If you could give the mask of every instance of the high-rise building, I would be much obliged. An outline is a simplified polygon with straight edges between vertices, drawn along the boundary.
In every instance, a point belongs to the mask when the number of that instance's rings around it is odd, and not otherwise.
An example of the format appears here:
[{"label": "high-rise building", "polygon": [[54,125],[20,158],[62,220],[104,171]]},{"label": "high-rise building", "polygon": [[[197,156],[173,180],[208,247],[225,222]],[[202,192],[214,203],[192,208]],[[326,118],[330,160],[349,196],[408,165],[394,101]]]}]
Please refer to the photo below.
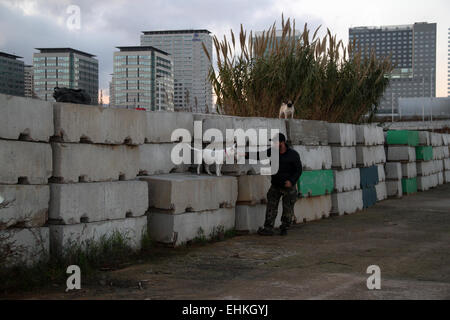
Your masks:
[{"label": "high-rise building", "polygon": [[34,90],[34,82],[33,84],[34,75],[33,66],[29,65],[25,65],[24,70],[24,93],[25,97],[27,97],[31,98],[35,97]]},{"label": "high-rise building", "polygon": [[113,78],[110,82],[109,80],[109,106],[111,107],[115,107],[115,99],[114,101],[115,95],[114,89]]},{"label": "high-rise building", "polygon": [[115,107],[125,108],[144,109],[150,111],[174,111],[173,100],[174,93],[173,84],[172,61],[170,56],[165,52],[151,46],[130,46],[126,47],[117,47],[120,51],[114,53],[114,72],[110,92],[114,93],[113,103]]},{"label": "high-rise building", "polygon": [[[266,37],[270,36],[270,34],[268,34],[268,31],[258,31],[257,33],[256,31],[252,39],[253,45],[257,44],[256,43],[256,38],[258,37],[262,37],[263,35]],[[301,40],[302,33],[301,31],[296,29],[292,31],[291,37],[293,37],[296,41]],[[278,29],[277,31],[276,29],[275,35],[277,42],[281,41],[283,34],[283,30]],[[274,45],[274,43],[272,43],[272,47],[271,48],[269,42],[264,53],[268,53],[270,49],[271,50]],[[286,35],[286,39],[289,39],[289,35],[287,33]],[[254,53],[256,48],[254,46]]]},{"label": "high-rise building", "polygon": [[436,97],[436,46],[437,40],[436,36],[437,26],[435,23],[415,23],[411,25],[407,25],[372,27],[362,27],[350,28],[349,33],[349,40],[351,44],[354,41],[362,50],[366,50],[367,53],[373,50],[379,59],[392,55],[391,58],[395,68],[393,72],[389,75],[390,79],[390,85],[386,90],[380,104],[379,113],[386,113],[397,112],[398,108],[398,99],[408,97]]},{"label": "high-rise building", "polygon": [[19,96],[24,96],[24,62],[20,60],[22,57],[11,54],[0,52],[0,93]]},{"label": "high-rise building", "polygon": [[141,38],[141,46],[152,46],[170,54],[173,61],[174,85],[174,105],[176,110],[199,112],[204,112],[212,109],[213,102],[212,95],[212,87],[208,77],[211,64],[203,48],[202,43],[205,45],[210,55],[212,54],[212,38],[209,30],[169,30],[167,31],[143,31]]},{"label": "high-rise building", "polygon": [[41,52],[33,54],[34,84],[34,89],[37,96],[43,100],[54,101],[53,94],[55,87],[65,87],[73,89],[83,89],[91,96],[91,104],[98,105],[98,90],[99,86],[98,73],[98,62],[94,55],[70,48],[36,48]]}]

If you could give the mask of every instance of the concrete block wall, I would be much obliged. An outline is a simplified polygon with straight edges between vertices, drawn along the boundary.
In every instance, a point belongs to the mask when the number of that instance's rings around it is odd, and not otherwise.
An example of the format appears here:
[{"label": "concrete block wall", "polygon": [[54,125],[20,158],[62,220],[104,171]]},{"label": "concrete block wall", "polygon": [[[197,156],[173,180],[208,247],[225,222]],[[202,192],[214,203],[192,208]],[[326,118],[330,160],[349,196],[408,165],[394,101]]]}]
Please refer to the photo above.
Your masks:
[{"label": "concrete block wall", "polygon": [[50,193],[48,184],[48,180],[52,175],[52,152],[49,142],[54,130],[52,104],[45,102],[5,95],[0,95],[0,242],[2,253],[6,250],[12,253],[3,257],[5,266],[12,266],[18,264],[28,266],[48,258],[50,245],[49,229],[47,225]]}]

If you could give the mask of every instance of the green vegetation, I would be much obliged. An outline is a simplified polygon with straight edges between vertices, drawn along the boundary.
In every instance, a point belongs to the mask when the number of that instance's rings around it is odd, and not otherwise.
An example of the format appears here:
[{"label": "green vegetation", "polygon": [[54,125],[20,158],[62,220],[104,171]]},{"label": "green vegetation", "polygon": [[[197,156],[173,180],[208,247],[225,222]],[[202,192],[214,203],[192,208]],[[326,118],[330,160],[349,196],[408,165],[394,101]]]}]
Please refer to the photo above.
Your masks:
[{"label": "green vegetation", "polygon": [[[312,36],[306,24],[301,35],[295,35],[295,21],[286,20],[282,16],[282,36],[277,38],[275,24],[261,35],[256,36],[251,32],[244,31],[242,24],[238,40],[231,29],[231,41],[225,36],[221,42],[217,37],[213,38],[217,61],[217,66],[212,65],[209,77],[217,98],[218,112],[222,114],[240,116],[277,117],[282,101],[292,100],[296,107],[296,118],[336,122],[359,123],[365,121],[371,121],[389,81],[387,76],[393,69],[390,57],[378,61],[373,51],[369,52],[357,46],[355,42],[346,47],[329,30],[322,39],[317,36],[319,29]],[[212,58],[204,46],[205,51],[211,62]]]}]

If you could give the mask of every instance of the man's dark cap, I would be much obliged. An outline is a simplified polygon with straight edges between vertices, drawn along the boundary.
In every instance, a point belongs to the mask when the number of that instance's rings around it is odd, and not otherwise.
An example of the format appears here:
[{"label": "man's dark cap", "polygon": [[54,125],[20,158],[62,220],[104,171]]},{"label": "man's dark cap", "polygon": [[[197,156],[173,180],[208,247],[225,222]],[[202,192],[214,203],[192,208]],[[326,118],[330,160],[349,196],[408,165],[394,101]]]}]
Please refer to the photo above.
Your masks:
[{"label": "man's dark cap", "polygon": [[280,133],[276,135],[275,135],[272,140],[273,141],[277,141],[281,143],[284,142],[286,142],[286,136],[284,134]]}]

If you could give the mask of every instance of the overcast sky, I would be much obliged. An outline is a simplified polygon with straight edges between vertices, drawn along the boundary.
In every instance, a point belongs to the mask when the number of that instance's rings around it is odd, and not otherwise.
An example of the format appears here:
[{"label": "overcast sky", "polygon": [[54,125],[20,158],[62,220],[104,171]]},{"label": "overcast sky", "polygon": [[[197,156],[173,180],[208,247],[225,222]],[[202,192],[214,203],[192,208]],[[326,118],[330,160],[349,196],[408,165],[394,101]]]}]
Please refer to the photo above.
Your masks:
[{"label": "overcast sky", "polygon": [[[348,28],[354,26],[408,24],[425,21],[438,23],[437,82],[437,96],[447,96],[447,37],[450,24],[450,0],[408,0],[342,0],[338,1],[328,0],[313,1],[307,0],[147,0],[0,0],[0,50],[22,56],[27,64],[31,64],[34,47],[71,47],[94,54],[98,57],[100,86],[106,97],[108,93],[108,84],[113,68],[112,57],[116,46],[140,45],[140,31],[147,30],[180,29],[207,29],[220,38],[231,29],[238,31],[241,22],[246,29],[257,31],[267,29],[276,21],[279,26],[282,12],[287,17],[295,18],[297,26],[302,26],[306,21],[313,29],[322,24],[323,32],[328,28],[347,44],[348,40]],[[71,5],[78,5],[81,10],[81,28],[77,30],[69,30],[66,25],[69,15],[66,9]]]}]

